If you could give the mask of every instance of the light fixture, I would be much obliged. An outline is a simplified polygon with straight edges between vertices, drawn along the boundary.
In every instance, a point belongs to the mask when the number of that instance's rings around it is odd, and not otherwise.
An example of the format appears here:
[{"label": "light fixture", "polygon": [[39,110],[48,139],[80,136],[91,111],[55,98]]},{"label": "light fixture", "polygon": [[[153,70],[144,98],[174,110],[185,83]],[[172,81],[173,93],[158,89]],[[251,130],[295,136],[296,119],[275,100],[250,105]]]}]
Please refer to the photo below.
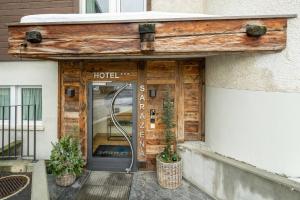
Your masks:
[{"label": "light fixture", "polygon": [[73,88],[68,88],[65,90],[65,94],[69,97],[74,97],[75,95],[75,89]]},{"label": "light fixture", "polygon": [[149,97],[156,97],[156,92],[157,92],[155,88],[150,88],[149,91]]}]

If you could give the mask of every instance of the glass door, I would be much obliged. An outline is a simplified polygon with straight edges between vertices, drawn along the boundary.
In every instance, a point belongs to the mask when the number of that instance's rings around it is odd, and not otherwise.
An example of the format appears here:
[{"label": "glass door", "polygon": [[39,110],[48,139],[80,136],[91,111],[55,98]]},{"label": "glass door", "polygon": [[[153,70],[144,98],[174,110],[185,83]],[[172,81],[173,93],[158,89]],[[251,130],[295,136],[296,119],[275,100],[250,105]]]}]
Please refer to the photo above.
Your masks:
[{"label": "glass door", "polygon": [[89,116],[88,161],[88,168],[94,170],[123,171],[129,172],[135,170],[136,142],[136,88],[134,83],[118,82],[95,82],[89,86]]}]

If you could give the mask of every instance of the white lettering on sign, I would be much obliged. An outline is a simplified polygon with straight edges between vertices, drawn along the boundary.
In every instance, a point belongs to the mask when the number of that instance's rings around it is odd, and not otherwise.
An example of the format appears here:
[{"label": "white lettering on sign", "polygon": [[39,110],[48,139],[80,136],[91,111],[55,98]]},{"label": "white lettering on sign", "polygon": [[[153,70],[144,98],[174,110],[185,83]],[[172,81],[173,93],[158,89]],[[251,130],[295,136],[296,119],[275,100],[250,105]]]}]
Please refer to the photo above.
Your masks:
[{"label": "white lettering on sign", "polygon": [[140,118],[141,120],[145,120],[145,114],[144,113],[140,113]]},{"label": "white lettering on sign", "polygon": [[145,143],[144,145],[145,135],[145,96],[144,91],[145,93],[145,87],[144,85],[140,85],[139,88],[140,93],[139,100],[139,108],[140,114],[139,119],[139,152],[140,156],[144,157],[145,155],[144,149]]},{"label": "white lettering on sign", "polygon": [[145,105],[141,103],[140,106],[140,110],[144,110]]},{"label": "white lettering on sign", "polygon": [[144,100],[143,101],[146,99],[145,98],[143,94],[141,95],[140,96],[140,101]]},{"label": "white lettering on sign", "polygon": [[145,122],[143,120],[140,124],[140,129],[144,129],[145,127]]},{"label": "white lettering on sign", "polygon": [[127,72],[125,73],[121,72],[123,73],[115,72],[95,72],[93,73],[94,79],[119,79],[121,75],[122,76],[128,76],[131,74]]},{"label": "white lettering on sign", "polygon": [[[145,91],[145,86],[144,85],[140,85],[140,91],[143,92]],[[142,95],[143,95],[143,94],[142,93]]]}]

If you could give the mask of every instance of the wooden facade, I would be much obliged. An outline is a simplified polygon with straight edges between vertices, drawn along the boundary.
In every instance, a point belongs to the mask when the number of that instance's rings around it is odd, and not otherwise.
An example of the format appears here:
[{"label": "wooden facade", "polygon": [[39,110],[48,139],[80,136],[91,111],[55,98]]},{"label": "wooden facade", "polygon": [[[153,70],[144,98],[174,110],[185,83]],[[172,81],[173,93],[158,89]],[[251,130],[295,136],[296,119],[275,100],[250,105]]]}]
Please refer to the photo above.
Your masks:
[{"label": "wooden facade", "polygon": [[[144,111],[145,119],[138,118],[137,125],[138,135],[138,154],[137,154],[139,162],[144,162],[144,167],[150,170],[154,168],[156,154],[160,152],[164,146],[163,126],[161,120],[163,101],[166,91],[170,90],[174,100],[175,110],[176,134],[179,142],[190,140],[204,140],[203,120],[204,121],[202,113],[204,77],[204,59],[198,59],[196,60],[169,60],[135,61],[61,61],[59,65],[60,71],[59,75],[60,85],[60,106],[59,132],[61,135],[70,134],[74,134],[74,130],[78,130],[78,136],[81,140],[84,154],[87,155],[87,117],[88,97],[87,90],[88,84],[94,81],[115,81],[128,82],[132,81],[137,83],[137,97],[138,105],[144,104],[144,109],[137,109],[137,116],[140,116]],[[111,78],[113,79],[100,78],[94,75],[99,72],[112,72],[120,74],[119,79]],[[155,128],[150,128],[150,109],[155,109],[157,114],[156,119]],[[67,88],[72,88],[76,91],[74,97],[68,97],[65,93]],[[157,92],[156,97],[149,97],[148,90],[154,88]],[[146,88],[142,91],[138,89],[142,87]],[[146,99],[140,98],[142,94]],[[127,75],[120,75],[123,73]]]},{"label": "wooden facade", "polygon": [[[137,22],[133,20],[129,21],[81,22],[57,23],[11,24],[9,27],[9,53],[16,56],[49,59],[87,59],[96,58],[107,59],[128,58],[179,57],[195,57],[213,55],[222,53],[237,52],[279,51],[284,49],[286,44],[286,36],[287,20],[288,16],[264,16],[260,17],[243,17],[203,18],[175,20],[150,20]],[[139,31],[139,26],[146,23],[155,25],[154,35],[151,42],[151,51],[143,51],[144,42],[141,42],[141,35]],[[25,41],[25,32],[39,31],[44,39],[39,43],[27,43],[22,49],[22,45]],[[249,25],[263,28],[266,32],[263,35],[255,37],[246,32]]]},{"label": "wooden facade", "polygon": [[21,18],[26,15],[58,13],[62,14],[67,13],[79,13],[79,0],[61,0],[57,1],[49,0],[38,1],[34,0],[1,0],[0,13],[0,61],[7,60],[18,60],[18,59],[8,54],[7,49],[8,51],[8,40],[7,42],[8,34],[8,29],[7,24],[10,23],[19,22]]},{"label": "wooden facade", "polygon": [[[164,97],[168,90],[172,95],[175,107],[176,137],[179,142],[191,140],[204,140],[204,98],[205,56],[231,53],[279,51],[285,49],[287,36],[287,19],[295,16],[291,15],[280,16],[209,17],[180,19],[119,20],[88,22],[67,22],[11,24],[9,28],[9,54],[29,58],[52,59],[59,61],[59,136],[73,134],[81,139],[82,148],[86,158],[88,153],[88,84],[97,81],[110,81],[133,82],[137,84],[137,134],[137,158],[142,168],[151,169],[155,168],[155,157],[164,147],[163,125],[161,119]],[[150,126],[150,109],[155,109],[156,114],[155,128]],[[69,97],[65,94],[67,89],[75,90],[75,96]],[[155,90],[157,94],[154,98],[148,95],[149,90]],[[117,76],[99,76],[99,73],[117,74]]]}]

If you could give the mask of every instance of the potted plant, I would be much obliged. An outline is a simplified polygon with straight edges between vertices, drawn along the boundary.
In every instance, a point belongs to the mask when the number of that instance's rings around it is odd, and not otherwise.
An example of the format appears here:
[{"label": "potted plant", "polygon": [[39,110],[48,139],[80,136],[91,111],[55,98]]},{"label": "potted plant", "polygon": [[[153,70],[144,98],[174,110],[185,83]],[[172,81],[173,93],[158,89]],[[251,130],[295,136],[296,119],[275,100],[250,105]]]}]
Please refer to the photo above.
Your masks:
[{"label": "potted plant", "polygon": [[[165,99],[163,105],[163,110],[162,121],[165,127],[164,132],[166,145],[164,149],[156,158],[157,175],[159,184],[163,187],[170,189],[174,189],[180,186],[182,182],[182,161],[180,157],[176,151],[176,142],[175,135],[173,130],[175,126],[174,121],[174,103],[171,101],[170,92],[168,91]],[[174,146],[172,149],[172,144]]]},{"label": "potted plant", "polygon": [[53,149],[51,152],[50,160],[49,163],[49,167],[52,172],[56,177],[56,184],[60,186],[69,186],[73,184],[77,176],[81,174],[83,170],[84,162],[80,148],[80,146],[78,140],[73,138],[70,136],[65,136],[60,139],[58,143],[54,144],[51,145],[53,145]]}]

